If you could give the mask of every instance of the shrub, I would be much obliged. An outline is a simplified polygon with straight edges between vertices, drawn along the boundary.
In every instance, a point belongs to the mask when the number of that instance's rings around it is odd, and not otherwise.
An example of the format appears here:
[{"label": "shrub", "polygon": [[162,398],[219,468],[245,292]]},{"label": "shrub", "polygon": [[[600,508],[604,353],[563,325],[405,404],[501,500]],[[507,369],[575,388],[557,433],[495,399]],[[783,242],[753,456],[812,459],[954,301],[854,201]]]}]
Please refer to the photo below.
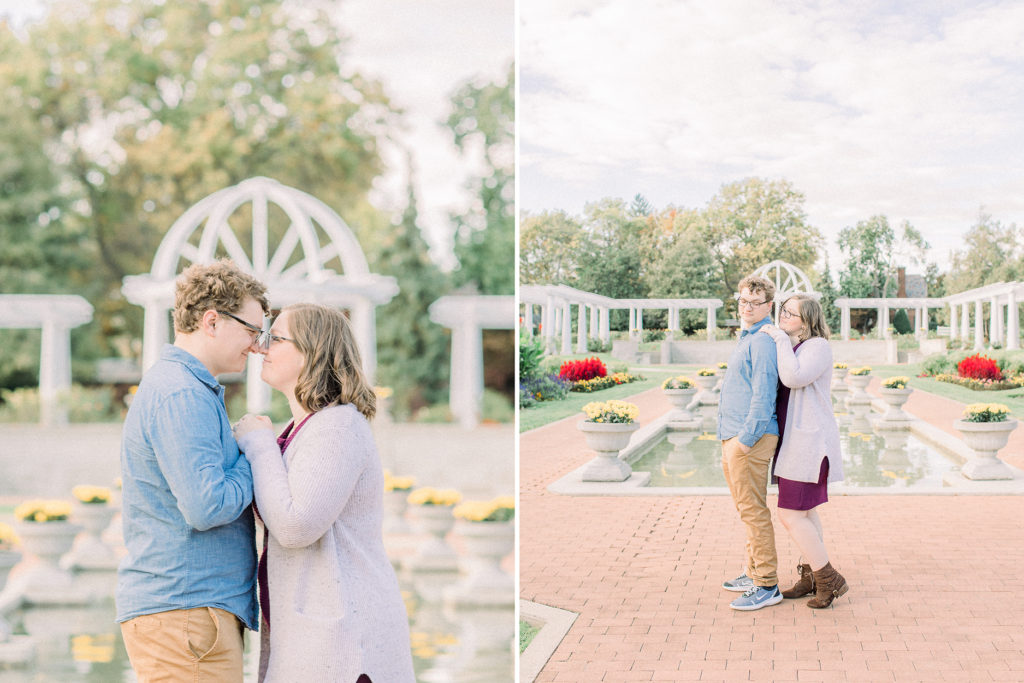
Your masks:
[{"label": "shrub", "polygon": [[962,377],[983,380],[992,380],[997,381],[1003,379],[1002,374],[996,361],[991,358],[978,354],[963,359],[957,366],[958,374]]},{"label": "shrub", "polygon": [[910,334],[913,330],[908,315],[905,309],[898,309],[893,319],[893,326],[898,334]]},{"label": "shrub", "polygon": [[568,361],[564,362],[559,370],[559,377],[564,380],[573,381],[587,380],[596,377],[605,377],[607,374],[607,369],[604,363],[596,357],[592,357],[584,360]]},{"label": "shrub", "polygon": [[642,339],[643,342],[653,342],[665,340],[666,330],[650,330],[646,329],[643,330]]},{"label": "shrub", "polygon": [[612,341],[604,342],[599,338],[588,337],[587,342],[587,351],[593,353],[602,353],[611,351],[612,347]]},{"label": "shrub", "polygon": [[952,359],[943,354],[937,354],[929,356],[925,359],[922,365],[922,374],[932,376],[943,374],[951,374],[955,368],[955,364]]},{"label": "shrub", "polygon": [[536,337],[528,337],[525,335],[520,335],[519,358],[519,372],[520,378],[529,378],[537,376],[540,372],[540,366],[543,359],[544,353],[543,341]]}]

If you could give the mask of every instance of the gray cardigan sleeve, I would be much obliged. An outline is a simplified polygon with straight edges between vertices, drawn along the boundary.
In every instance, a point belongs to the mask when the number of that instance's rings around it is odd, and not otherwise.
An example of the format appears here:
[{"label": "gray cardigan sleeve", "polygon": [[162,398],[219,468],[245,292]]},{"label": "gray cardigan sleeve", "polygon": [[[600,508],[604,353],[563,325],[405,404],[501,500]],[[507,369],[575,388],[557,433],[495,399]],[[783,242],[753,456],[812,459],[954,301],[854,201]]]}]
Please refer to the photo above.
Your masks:
[{"label": "gray cardigan sleeve", "polygon": [[832,364],[832,354],[830,345],[826,339],[817,337],[806,340],[801,347],[799,357],[794,352],[790,338],[784,334],[778,335],[772,335],[775,339],[778,358],[778,369],[780,381],[789,388],[799,388],[809,385],[819,378],[824,372],[831,372]]},{"label": "gray cardigan sleeve", "polygon": [[330,409],[310,419],[288,449],[289,465],[287,470],[273,434],[270,430],[258,430],[245,435],[238,443],[252,466],[255,499],[261,516],[269,531],[284,548],[299,548],[308,546],[319,540],[333,525],[346,505],[367,461],[362,455],[361,430],[346,429],[349,416]]}]

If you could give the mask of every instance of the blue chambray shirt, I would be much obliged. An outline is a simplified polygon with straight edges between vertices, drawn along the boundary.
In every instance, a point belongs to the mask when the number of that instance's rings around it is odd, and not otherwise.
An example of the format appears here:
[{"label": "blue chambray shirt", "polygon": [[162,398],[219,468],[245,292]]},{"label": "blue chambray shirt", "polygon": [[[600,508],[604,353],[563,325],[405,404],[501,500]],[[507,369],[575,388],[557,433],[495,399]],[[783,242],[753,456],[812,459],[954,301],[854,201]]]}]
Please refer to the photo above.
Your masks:
[{"label": "blue chambray shirt", "polygon": [[719,400],[717,438],[723,440],[737,436],[742,444],[751,448],[765,434],[779,435],[776,413],[776,403],[778,383],[777,355],[775,342],[768,334],[758,334],[763,325],[772,323],[770,317],[766,317],[741,333],[739,342],[730,357]]},{"label": "blue chambray shirt", "polygon": [[124,541],[128,552],[119,565],[116,598],[118,623],[142,615],[172,610],[211,606],[233,613],[252,630],[257,630],[256,569],[251,469],[234,440],[224,403],[224,389],[201,362],[186,351],[169,344],[163,347],[159,361],[144,375],[125,419],[121,454]]}]

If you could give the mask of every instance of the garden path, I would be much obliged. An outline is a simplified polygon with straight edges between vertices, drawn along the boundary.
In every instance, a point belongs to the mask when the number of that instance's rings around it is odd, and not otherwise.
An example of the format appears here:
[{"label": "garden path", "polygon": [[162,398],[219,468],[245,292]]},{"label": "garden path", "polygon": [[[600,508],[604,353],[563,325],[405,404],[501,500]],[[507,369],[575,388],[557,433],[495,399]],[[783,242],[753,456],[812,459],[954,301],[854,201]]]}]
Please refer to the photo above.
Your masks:
[{"label": "garden path", "polygon": [[[1020,566],[1024,566],[1024,526],[1020,522],[1020,496],[837,496],[821,511],[833,562],[849,580],[852,590],[828,610],[809,610],[801,599],[754,612],[736,612],[727,605],[736,595],[722,590],[719,584],[742,570],[743,530],[728,496],[654,497],[569,497],[548,493],[546,486],[591,459],[576,426],[577,416],[520,434],[520,597],[580,614],[536,680],[541,682],[710,681],[955,681],[1024,680],[1024,610],[1019,609]],[[964,405],[917,390],[904,409],[949,432]],[[793,581],[798,552],[780,525],[776,525],[781,582]],[[643,423],[670,409],[658,388],[628,399],[638,405]],[[1009,463],[1024,467],[1024,430],[1018,429],[1006,450]]]}]

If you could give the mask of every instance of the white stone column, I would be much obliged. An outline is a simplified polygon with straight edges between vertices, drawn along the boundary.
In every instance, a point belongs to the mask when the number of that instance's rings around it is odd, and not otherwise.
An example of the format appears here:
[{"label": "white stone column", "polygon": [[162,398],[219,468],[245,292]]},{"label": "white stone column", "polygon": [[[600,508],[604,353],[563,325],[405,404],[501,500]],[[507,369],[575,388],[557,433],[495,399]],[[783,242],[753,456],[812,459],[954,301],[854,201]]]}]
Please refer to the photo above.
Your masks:
[{"label": "white stone column", "polygon": [[679,315],[679,310],[675,307],[669,307],[667,316],[668,320],[667,324],[666,339],[670,341],[674,339],[675,333],[679,327],[678,321]]},{"label": "white stone column", "polygon": [[544,345],[546,353],[554,353],[555,311],[554,298],[547,295],[545,304],[542,310],[542,334],[544,338]]},{"label": "white stone column", "polygon": [[634,332],[637,328],[636,321],[636,309],[630,306],[629,311],[629,320],[628,327],[629,337],[632,339]]},{"label": "white stone column", "polygon": [[1020,349],[1019,313],[1018,304],[1016,300],[1015,291],[1011,289],[1008,293],[1008,323],[1006,348],[1013,350]]},{"label": "white stone column", "polygon": [[571,304],[566,300],[561,308],[561,349],[560,353],[563,355],[569,355],[572,353],[571,332]]},{"label": "white stone column", "polygon": [[887,304],[882,304],[877,307],[878,313],[878,337],[881,339],[888,339],[889,337],[888,327],[890,323],[889,320],[889,308]]},{"label": "white stone column", "polygon": [[841,336],[844,341],[850,341],[851,323],[850,310],[849,306],[844,304],[841,308]]},{"label": "white stone column", "polygon": [[372,385],[375,379],[376,359],[375,306],[370,300],[360,298],[349,310],[349,318],[352,324],[354,334],[362,359],[362,366],[368,382]]},{"label": "white stone column", "polygon": [[717,326],[716,321],[716,307],[708,305],[707,310],[707,318],[706,325],[707,341],[715,341],[716,331]]},{"label": "white stone column", "polygon": [[588,305],[589,323],[589,336],[597,339],[600,335],[598,312],[598,305]]},{"label": "white stone column", "polygon": [[533,334],[533,304],[529,303],[525,303],[523,313],[523,321],[521,329],[525,331],[527,336],[532,338]]},{"label": "white stone column", "polygon": [[923,306],[917,308],[917,334],[918,338],[923,339],[927,337],[928,327],[927,323],[928,317],[928,309]]},{"label": "white stone column", "polygon": [[576,304],[578,308],[577,327],[577,353],[584,354],[588,352],[587,345],[587,306],[583,303]]},{"label": "white stone column", "polygon": [[980,298],[975,301],[975,321],[974,350],[980,351],[984,349],[984,339],[983,322],[984,318],[983,309],[983,303]]},{"label": "white stone column", "polygon": [[988,343],[991,347],[997,344],[1002,344],[1002,306],[999,305],[998,297],[993,296],[988,303],[988,315],[989,319],[988,328],[989,336]]},{"label": "white stone column", "polygon": [[965,302],[962,304],[961,329],[961,338],[966,346],[970,336],[970,307],[969,302]]},{"label": "white stone column", "polygon": [[453,415],[464,429],[473,429],[479,422],[483,391],[483,365],[482,330],[472,321],[467,321],[452,329],[452,355],[449,406]]},{"label": "white stone column", "polygon": [[644,323],[643,322],[643,308],[637,308],[637,322],[638,336],[641,343],[643,340]]},{"label": "white stone column", "polygon": [[61,396],[71,390],[71,371],[70,328],[55,320],[47,319],[42,322],[39,383],[40,413],[40,423],[50,426],[62,426],[68,424],[67,405],[61,405]]},{"label": "white stone column", "polygon": [[159,360],[162,347],[171,340],[169,334],[170,329],[168,308],[160,303],[150,302],[145,304],[144,311],[144,322],[142,372],[144,373]]},{"label": "white stone column", "polygon": [[599,307],[600,327],[600,336],[603,342],[608,343],[610,340],[610,309],[607,307]]},{"label": "white stone column", "polygon": [[950,304],[949,322],[950,330],[950,339],[956,339],[960,338],[960,332],[958,324],[957,308],[957,304]]}]

